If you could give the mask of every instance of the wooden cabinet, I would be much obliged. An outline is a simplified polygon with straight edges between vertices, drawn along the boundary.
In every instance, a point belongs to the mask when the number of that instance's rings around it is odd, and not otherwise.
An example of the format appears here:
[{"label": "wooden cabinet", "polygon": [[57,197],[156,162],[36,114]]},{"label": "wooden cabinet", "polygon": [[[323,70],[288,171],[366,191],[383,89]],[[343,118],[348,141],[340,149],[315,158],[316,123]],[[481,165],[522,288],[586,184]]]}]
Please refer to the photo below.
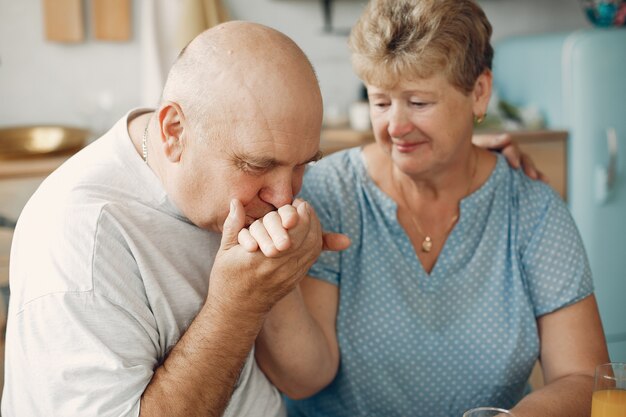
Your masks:
[{"label": "wooden cabinet", "polygon": [[0,216],[5,217],[12,221],[16,220],[23,207],[32,194],[47,176],[69,158],[72,154],[63,154],[65,155],[42,156],[20,159],[0,159]]},{"label": "wooden cabinet", "polygon": [[320,144],[320,148],[324,155],[328,155],[337,151],[353,147],[365,145],[374,141],[374,137],[372,131],[357,131],[347,128],[327,128],[322,130]]},{"label": "wooden cabinet", "polygon": [[[521,131],[512,133],[513,139],[519,146],[522,151],[530,156],[536,165],[547,177],[551,186],[560,194],[564,200],[567,196],[567,141],[568,133],[564,131]],[[374,141],[373,132],[360,132],[349,129],[323,129],[321,137],[321,150],[326,155],[344,149],[367,144]]]},{"label": "wooden cabinet", "polygon": [[567,198],[567,141],[568,135],[567,131],[531,131],[527,132],[515,132],[515,139],[522,151],[529,155],[533,160],[535,164],[546,176],[550,184],[561,196],[565,201]]}]

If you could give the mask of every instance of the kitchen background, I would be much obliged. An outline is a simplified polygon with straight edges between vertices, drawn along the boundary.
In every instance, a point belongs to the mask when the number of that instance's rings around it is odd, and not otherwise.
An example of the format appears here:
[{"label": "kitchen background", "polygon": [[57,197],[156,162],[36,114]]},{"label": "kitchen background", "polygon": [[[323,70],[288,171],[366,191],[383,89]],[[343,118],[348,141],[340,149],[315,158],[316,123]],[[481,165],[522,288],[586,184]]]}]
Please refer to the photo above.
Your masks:
[{"label": "kitchen background", "polygon": [[[102,131],[131,107],[144,104],[153,106],[155,102],[144,100],[142,93],[142,74],[149,70],[143,45],[149,44],[148,15],[153,7],[147,4],[156,3],[157,10],[165,10],[170,19],[177,14],[170,12],[173,3],[182,4],[190,0],[136,0],[132,2],[132,38],[126,42],[108,42],[93,40],[91,36],[93,29],[86,18],[86,41],[74,44],[65,44],[46,41],[44,34],[42,0],[0,0],[0,125],[32,123],[58,123],[85,126],[98,132]],[[321,0],[221,0],[232,18],[259,22],[278,29],[294,39],[307,54],[317,70],[326,105],[331,113],[346,113],[349,104],[357,98],[359,82],[351,70],[345,35],[324,33]],[[581,11],[579,0],[485,0],[481,3],[493,25],[495,42],[509,35],[572,30],[589,26]],[[366,2],[356,0],[334,0],[332,26],[339,33],[349,30]],[[85,16],[89,15],[91,2],[84,0]],[[162,60],[171,62],[176,54],[171,52]],[[171,24],[164,20],[161,26],[166,28]]]},{"label": "kitchen background", "polygon": [[[547,123],[548,133],[529,134],[528,145],[541,168],[548,172],[555,186],[568,201],[583,234],[594,271],[600,305],[614,360],[626,361],[626,266],[626,191],[622,173],[624,164],[612,163],[606,137],[622,137],[617,155],[626,158],[626,126],[623,115],[626,109],[626,77],[620,74],[626,66],[626,29],[608,30],[594,29],[582,12],[580,0],[479,0],[493,25],[496,48],[495,82],[503,97],[520,106],[529,106],[531,118],[538,115]],[[183,17],[199,1],[214,3],[218,0],[56,0],[60,3],[78,3],[82,8],[84,40],[68,43],[46,40],[45,5],[54,4],[53,0],[0,0],[0,126],[56,124],[81,127],[91,130],[90,140],[102,133],[133,106],[156,106],[163,77],[178,52],[177,42]],[[359,98],[361,84],[351,70],[346,34],[365,4],[363,0],[333,0],[331,21],[324,20],[321,0],[221,0],[230,18],[259,22],[280,30],[295,40],[307,54],[317,71],[325,103],[325,115],[328,126],[347,123],[349,110]],[[43,178],[39,175],[13,175],[8,171],[19,172],[19,162],[3,160],[0,154],[0,291],[6,284],[8,258],[7,225],[17,217],[24,203]],[[92,8],[103,1],[109,4],[130,2],[130,33],[127,40],[109,41],[100,39],[91,20]],[[579,39],[598,38],[588,47],[597,55],[587,55],[572,46]],[[589,62],[598,64],[601,68],[591,68],[585,73],[565,76],[569,69],[585,68]],[[581,83],[585,94],[580,94],[564,84],[562,77]],[[587,107],[574,109],[571,102],[586,103]],[[593,154],[594,161],[583,160]]]},{"label": "kitchen background", "polygon": [[[56,4],[81,4],[84,20],[84,41],[68,43],[47,41],[44,21],[45,5],[56,3],[50,0],[28,0],[24,1],[0,0],[0,126],[39,124],[60,124],[88,128],[95,138],[105,131],[130,108],[140,106],[154,107],[158,100],[159,90],[168,68],[178,53],[176,42],[185,14],[197,0],[109,0],[109,4],[130,2],[131,30],[127,41],[103,41],[94,38],[94,26],[90,18],[96,0],[62,0]],[[325,117],[330,124],[345,121],[351,104],[359,98],[360,82],[351,70],[346,34],[366,2],[362,0],[333,0],[332,5],[332,32],[325,31],[321,0],[221,0],[230,18],[255,21],[278,29],[293,38],[306,52],[317,71],[325,104]],[[578,0],[485,0],[480,2],[494,26],[494,42],[513,35],[575,30],[590,26],[583,14]],[[0,186],[0,213],[15,219],[37,181],[22,179],[17,187]]]}]

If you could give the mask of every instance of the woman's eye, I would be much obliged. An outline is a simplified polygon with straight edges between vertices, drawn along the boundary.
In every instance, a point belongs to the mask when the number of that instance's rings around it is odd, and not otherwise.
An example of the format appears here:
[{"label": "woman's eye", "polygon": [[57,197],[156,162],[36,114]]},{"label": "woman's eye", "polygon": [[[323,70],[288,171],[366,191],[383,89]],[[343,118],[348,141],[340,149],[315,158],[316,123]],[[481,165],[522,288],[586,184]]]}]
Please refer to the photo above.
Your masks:
[{"label": "woman's eye", "polygon": [[415,101],[411,101],[410,104],[415,107],[423,107],[427,105],[427,103],[423,102]]}]

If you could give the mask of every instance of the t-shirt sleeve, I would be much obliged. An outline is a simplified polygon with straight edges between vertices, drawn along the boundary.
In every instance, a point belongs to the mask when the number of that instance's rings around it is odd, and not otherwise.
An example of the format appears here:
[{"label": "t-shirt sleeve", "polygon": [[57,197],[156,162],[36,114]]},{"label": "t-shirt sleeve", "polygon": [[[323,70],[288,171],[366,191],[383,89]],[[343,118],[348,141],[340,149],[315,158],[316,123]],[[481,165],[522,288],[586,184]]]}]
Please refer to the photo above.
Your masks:
[{"label": "t-shirt sleeve", "polygon": [[9,416],[83,416],[122,417],[139,415],[141,397],[163,355],[159,334],[133,254],[126,245],[121,230],[110,215],[79,215],[72,209],[74,223],[70,222],[71,216],[60,216],[63,221],[51,222],[50,229],[35,235],[44,217],[38,217],[16,233],[17,242],[12,273],[12,294],[7,331],[5,381],[2,414]]},{"label": "t-shirt sleeve", "polygon": [[14,325],[18,334],[13,334],[10,374],[11,389],[5,393],[11,398],[5,398],[3,412],[10,411],[10,415],[108,416],[115,417],[138,416],[141,396],[152,377],[156,365],[157,350],[144,328],[127,312],[107,299],[92,292],[64,292],[46,295],[30,302],[16,316]]},{"label": "t-shirt sleeve", "polygon": [[[310,203],[315,211],[325,232],[331,232],[342,233],[341,208],[339,201],[341,201],[343,177],[337,172],[335,162],[338,157],[334,155],[308,168],[304,178],[303,187],[299,197]],[[335,285],[340,285],[340,271],[342,256],[342,252],[323,251],[318,259],[309,271],[309,275]]]},{"label": "t-shirt sleeve", "polygon": [[[521,216],[522,223],[533,217],[532,226],[528,229],[526,245],[522,248],[521,257],[523,271],[534,307],[534,311],[536,318],[577,302],[593,293],[593,287],[591,271],[580,235],[572,217],[562,200],[551,191],[544,192],[542,198],[537,199],[544,201],[543,207],[526,207],[535,211],[535,215]],[[529,202],[529,206],[535,205]],[[544,184],[540,185],[547,188]]]}]

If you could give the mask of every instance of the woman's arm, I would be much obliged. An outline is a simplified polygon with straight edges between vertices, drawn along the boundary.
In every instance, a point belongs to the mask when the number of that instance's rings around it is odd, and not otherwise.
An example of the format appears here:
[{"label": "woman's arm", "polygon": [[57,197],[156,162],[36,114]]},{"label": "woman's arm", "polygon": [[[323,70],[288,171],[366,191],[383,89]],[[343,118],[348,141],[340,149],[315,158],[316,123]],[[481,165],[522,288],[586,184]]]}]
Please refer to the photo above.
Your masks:
[{"label": "woman's arm", "polygon": [[292,399],[306,398],[316,393],[330,383],[337,373],[339,362],[339,351],[336,333],[336,325],[339,291],[337,286],[314,278],[307,277],[301,283],[299,287],[274,306],[267,318],[256,342],[256,358],[260,367],[272,382],[283,392]]},{"label": "woman's arm", "polygon": [[593,294],[581,301],[540,317],[537,321],[541,346],[540,357],[546,385],[525,397],[512,411],[516,417],[586,417],[590,415],[594,371],[596,366],[609,361],[605,338],[595,298]]},{"label": "woman's arm", "polygon": [[[335,327],[338,305],[338,286],[315,279],[306,277],[295,289],[274,305],[266,317],[256,342],[255,356],[258,364],[265,374],[277,388],[293,399],[300,399],[313,395],[331,382],[337,373],[339,358],[339,352]],[[249,229],[245,229],[238,235],[239,243],[250,252],[262,251],[265,256],[272,257],[289,247],[289,243],[280,250],[277,243],[290,237],[301,221],[293,222],[289,220],[291,214],[304,203],[297,198],[293,206],[283,206],[278,211],[278,215],[268,213],[262,222],[255,222]],[[307,204],[310,221],[309,227],[315,228],[322,241],[321,250],[339,251],[347,248],[350,244],[348,237],[340,234],[323,232],[314,210]]]}]

